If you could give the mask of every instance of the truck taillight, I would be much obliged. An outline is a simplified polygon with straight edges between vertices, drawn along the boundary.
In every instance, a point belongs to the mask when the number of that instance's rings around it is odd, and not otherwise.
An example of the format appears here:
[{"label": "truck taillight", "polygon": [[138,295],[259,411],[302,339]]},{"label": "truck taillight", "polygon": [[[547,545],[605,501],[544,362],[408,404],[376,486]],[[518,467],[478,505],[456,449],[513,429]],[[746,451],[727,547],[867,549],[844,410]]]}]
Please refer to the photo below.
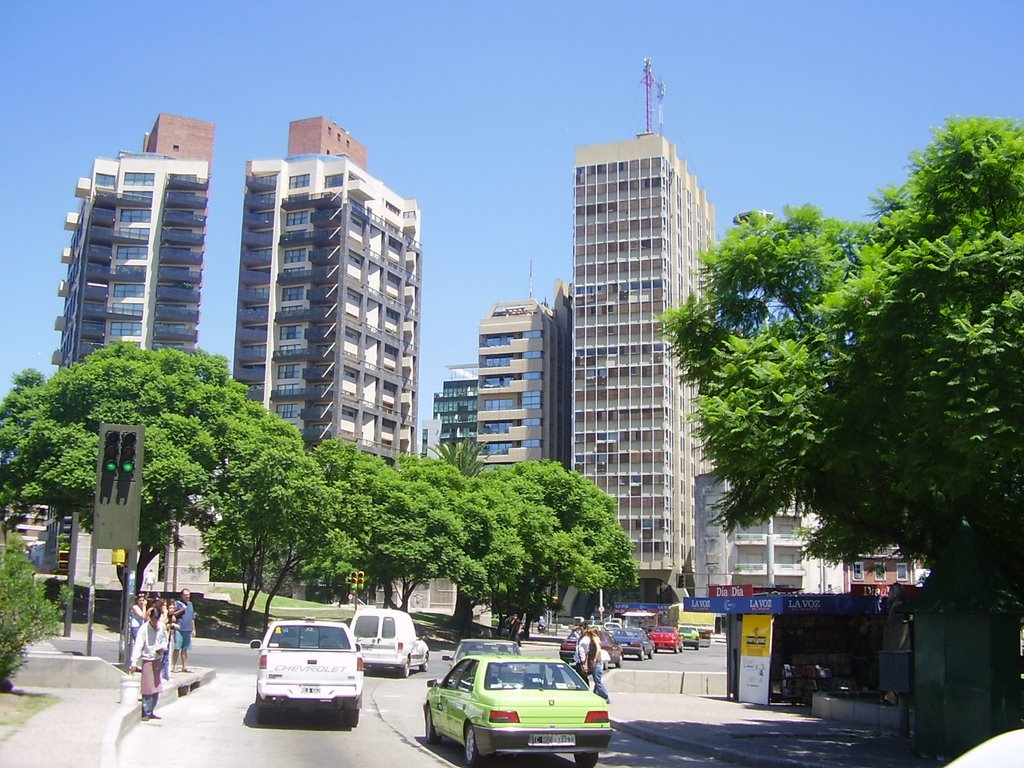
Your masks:
[{"label": "truck taillight", "polygon": [[519,723],[520,720],[517,712],[512,710],[490,710],[488,718],[489,722],[496,723]]},{"label": "truck taillight", "polygon": [[363,671],[364,669],[364,661],[362,657],[361,656],[357,658],[357,662],[356,667],[357,671]]},{"label": "truck taillight", "polygon": [[598,711],[589,711],[586,716],[585,721],[587,724],[596,723],[609,723],[608,711],[604,710]]},{"label": "truck taillight", "polygon": [[265,652],[260,654],[259,661],[259,669],[265,670],[267,667],[267,655]]}]

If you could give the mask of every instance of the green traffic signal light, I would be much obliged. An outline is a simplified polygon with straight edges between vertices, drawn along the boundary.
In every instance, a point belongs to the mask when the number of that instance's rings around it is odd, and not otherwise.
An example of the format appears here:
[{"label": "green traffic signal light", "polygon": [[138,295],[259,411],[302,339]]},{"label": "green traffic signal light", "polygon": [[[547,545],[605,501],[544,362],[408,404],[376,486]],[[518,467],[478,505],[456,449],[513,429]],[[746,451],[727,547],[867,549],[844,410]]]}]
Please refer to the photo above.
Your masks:
[{"label": "green traffic signal light", "polygon": [[129,475],[134,472],[136,464],[137,440],[137,434],[133,432],[123,432],[121,440],[121,444],[119,466],[120,472]]},{"label": "green traffic signal light", "polygon": [[105,438],[102,469],[106,472],[113,472],[117,470],[119,461],[121,434],[116,431],[111,431],[106,433]]}]

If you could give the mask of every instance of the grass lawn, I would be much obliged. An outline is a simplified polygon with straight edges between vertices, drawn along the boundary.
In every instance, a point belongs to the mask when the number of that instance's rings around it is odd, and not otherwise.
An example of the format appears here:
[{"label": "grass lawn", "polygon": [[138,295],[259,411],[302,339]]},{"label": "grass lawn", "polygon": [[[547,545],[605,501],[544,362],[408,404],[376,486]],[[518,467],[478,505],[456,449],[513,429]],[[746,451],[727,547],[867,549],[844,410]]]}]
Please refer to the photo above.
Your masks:
[{"label": "grass lawn", "polygon": [[46,694],[24,693],[0,694],[0,742],[35,715],[58,701],[57,697]]}]

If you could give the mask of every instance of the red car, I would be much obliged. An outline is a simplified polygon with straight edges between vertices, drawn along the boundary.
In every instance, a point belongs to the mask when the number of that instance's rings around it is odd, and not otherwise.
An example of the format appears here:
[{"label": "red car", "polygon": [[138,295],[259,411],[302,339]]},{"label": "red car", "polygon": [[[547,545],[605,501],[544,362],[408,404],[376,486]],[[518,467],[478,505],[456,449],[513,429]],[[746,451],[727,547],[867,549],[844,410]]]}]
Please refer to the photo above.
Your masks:
[{"label": "red car", "polygon": [[681,649],[681,641],[678,633],[675,628],[667,626],[659,626],[650,630],[649,634],[653,644],[655,652],[662,650],[667,650],[677,654]]}]

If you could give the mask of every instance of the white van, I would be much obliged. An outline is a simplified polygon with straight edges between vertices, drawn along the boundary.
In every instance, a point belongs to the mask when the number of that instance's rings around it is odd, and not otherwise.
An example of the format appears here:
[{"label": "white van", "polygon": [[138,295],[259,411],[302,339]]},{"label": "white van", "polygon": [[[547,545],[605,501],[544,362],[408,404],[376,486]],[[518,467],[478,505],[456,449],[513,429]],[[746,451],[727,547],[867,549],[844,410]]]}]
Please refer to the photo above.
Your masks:
[{"label": "white van", "polygon": [[408,677],[411,668],[415,666],[421,671],[426,671],[429,659],[429,649],[424,641],[417,637],[412,618],[408,613],[395,609],[368,607],[360,607],[356,612],[351,624],[353,634],[362,651],[365,668],[386,667],[399,669],[403,677]]}]

